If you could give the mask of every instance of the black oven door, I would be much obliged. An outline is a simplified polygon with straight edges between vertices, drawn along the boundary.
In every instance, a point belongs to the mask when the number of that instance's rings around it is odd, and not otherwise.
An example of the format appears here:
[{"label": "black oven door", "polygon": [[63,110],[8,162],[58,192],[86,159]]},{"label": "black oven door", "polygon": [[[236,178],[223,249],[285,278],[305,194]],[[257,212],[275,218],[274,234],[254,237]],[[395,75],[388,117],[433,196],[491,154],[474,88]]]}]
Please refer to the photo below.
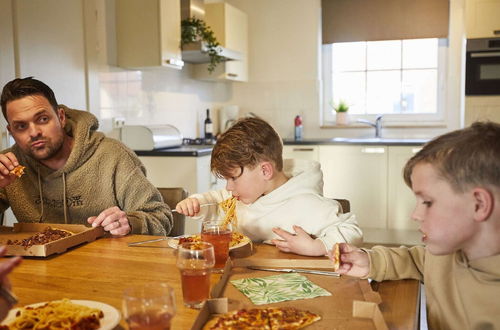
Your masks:
[{"label": "black oven door", "polygon": [[466,95],[500,95],[500,51],[489,51],[481,52],[469,51],[467,52],[466,67]]}]

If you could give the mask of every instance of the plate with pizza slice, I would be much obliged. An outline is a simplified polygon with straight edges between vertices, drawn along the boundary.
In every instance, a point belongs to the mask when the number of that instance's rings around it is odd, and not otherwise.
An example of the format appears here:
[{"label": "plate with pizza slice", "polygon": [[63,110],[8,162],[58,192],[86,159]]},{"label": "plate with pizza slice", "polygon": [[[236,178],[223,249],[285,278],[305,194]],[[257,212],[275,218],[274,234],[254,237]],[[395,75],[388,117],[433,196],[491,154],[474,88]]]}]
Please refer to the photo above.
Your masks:
[{"label": "plate with pizza slice", "polygon": [[[172,248],[177,249],[178,245],[187,242],[201,242],[201,234],[196,234],[194,235],[186,235],[170,238],[167,242],[168,246]],[[248,237],[242,234],[237,232],[233,232],[232,237],[229,248],[230,250],[242,247],[250,243],[252,241]]]}]

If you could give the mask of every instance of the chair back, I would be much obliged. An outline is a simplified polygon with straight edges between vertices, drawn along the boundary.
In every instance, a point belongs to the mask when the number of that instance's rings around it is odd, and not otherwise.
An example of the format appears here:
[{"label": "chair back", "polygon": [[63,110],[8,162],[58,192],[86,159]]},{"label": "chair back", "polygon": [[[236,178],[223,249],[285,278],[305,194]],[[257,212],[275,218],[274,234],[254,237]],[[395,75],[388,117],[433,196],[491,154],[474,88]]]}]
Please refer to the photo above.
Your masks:
[{"label": "chair back", "polygon": [[[172,187],[170,188],[157,188],[162,196],[164,201],[171,209],[175,209],[177,203],[188,197],[188,192],[184,188],[180,187]],[[173,212],[173,225],[172,229],[168,235],[171,236],[176,236],[183,235],[185,230],[185,215]]]},{"label": "chair back", "polygon": [[339,213],[346,213],[350,212],[350,204],[349,200],[345,199],[333,199],[335,200],[339,203],[341,207],[341,212]]}]

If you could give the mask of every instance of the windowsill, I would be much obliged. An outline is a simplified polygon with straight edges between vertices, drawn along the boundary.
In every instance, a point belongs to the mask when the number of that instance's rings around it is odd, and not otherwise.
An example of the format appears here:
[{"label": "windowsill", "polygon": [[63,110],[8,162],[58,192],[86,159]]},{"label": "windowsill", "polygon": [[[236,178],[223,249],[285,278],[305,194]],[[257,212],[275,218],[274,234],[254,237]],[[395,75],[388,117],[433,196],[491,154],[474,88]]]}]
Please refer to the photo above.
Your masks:
[{"label": "windowsill", "polygon": [[[429,127],[436,128],[444,128],[448,126],[443,122],[422,122],[416,123],[414,122],[410,123],[406,123],[384,123],[382,128],[425,128]],[[357,123],[354,123],[346,125],[338,125],[334,124],[326,124],[320,125],[320,129],[352,129],[367,128],[371,128],[370,126]]]}]

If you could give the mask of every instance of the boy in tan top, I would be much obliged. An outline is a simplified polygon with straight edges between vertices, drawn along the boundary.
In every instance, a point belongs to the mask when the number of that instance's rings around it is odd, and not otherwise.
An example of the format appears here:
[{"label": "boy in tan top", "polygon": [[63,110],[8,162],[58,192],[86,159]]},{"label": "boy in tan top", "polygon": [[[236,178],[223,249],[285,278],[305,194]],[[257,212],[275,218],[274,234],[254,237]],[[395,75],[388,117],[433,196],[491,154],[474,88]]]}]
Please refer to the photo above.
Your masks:
[{"label": "boy in tan top", "polygon": [[500,125],[496,123],[485,123],[477,122],[470,127],[445,134],[426,144],[422,150],[409,160],[404,169],[404,179],[416,196],[417,204],[411,218],[419,222],[422,239],[426,246],[391,248],[375,247],[371,250],[362,250],[347,244],[340,244],[341,258],[340,273],[379,281],[412,278],[424,282],[426,291],[428,324],[430,329],[500,329]]}]

